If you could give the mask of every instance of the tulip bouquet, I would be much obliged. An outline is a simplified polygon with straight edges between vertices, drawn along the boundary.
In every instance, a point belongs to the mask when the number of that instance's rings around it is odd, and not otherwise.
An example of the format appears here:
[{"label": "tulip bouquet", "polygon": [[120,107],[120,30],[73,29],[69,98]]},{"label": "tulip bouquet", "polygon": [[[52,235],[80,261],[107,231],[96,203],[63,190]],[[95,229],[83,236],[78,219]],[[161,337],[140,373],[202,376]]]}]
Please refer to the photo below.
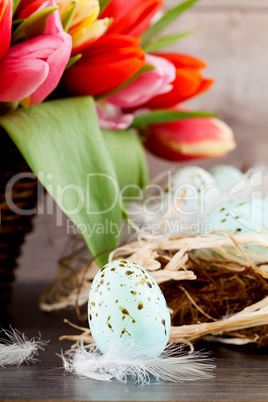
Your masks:
[{"label": "tulip bouquet", "polygon": [[[0,0],[0,114],[0,124],[14,142],[35,174],[60,207],[77,226],[82,233],[90,251],[100,266],[106,262],[107,252],[116,246],[117,237],[112,225],[119,228],[123,213],[123,197],[135,195],[138,187],[143,187],[147,180],[147,170],[142,145],[156,155],[169,160],[179,161],[199,157],[221,156],[235,147],[232,131],[223,123],[204,112],[190,112],[181,107],[181,103],[209,89],[213,81],[202,76],[201,71],[205,66],[202,61],[187,55],[161,52],[162,48],[173,43],[188,34],[184,32],[162,37],[160,32],[198,0],[184,1],[165,13],[161,11],[164,1],[157,0]],[[101,225],[107,229],[97,231]]]}]

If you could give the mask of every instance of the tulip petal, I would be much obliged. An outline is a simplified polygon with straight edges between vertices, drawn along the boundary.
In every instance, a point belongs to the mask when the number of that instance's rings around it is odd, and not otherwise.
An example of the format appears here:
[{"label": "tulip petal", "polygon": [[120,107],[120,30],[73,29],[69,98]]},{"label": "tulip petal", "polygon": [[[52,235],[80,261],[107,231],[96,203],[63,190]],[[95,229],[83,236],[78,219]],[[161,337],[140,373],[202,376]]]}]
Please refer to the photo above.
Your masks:
[{"label": "tulip petal", "polygon": [[83,57],[64,73],[63,82],[67,90],[76,95],[90,95],[99,96],[112,91],[124,83],[142,68],[145,62],[145,55],[142,49],[138,47],[141,39],[120,35],[108,35],[102,37],[83,52]]},{"label": "tulip petal", "polygon": [[8,50],[10,45],[11,38],[12,16],[12,0],[0,0],[0,54],[0,60],[4,57]]},{"label": "tulip petal", "polygon": [[[41,102],[55,89],[59,82],[70,57],[72,46],[72,40],[70,35],[64,32],[57,7],[53,13],[48,17],[43,35],[37,36],[32,39],[22,42],[10,48],[6,56],[0,64],[0,74],[1,80],[0,97],[0,101],[20,101],[25,106],[30,106]],[[44,8],[57,6],[55,0],[39,1],[39,0],[34,1],[22,0],[18,8],[18,13],[25,16],[30,15]]]},{"label": "tulip petal", "polygon": [[21,19],[26,19],[31,16],[35,12],[45,8],[46,6],[47,8],[47,1],[44,2],[43,0],[34,0],[36,1],[32,1],[28,4],[25,3],[25,7],[21,8],[21,2],[19,5],[18,9],[19,9],[21,9],[21,12],[19,14],[18,18]]},{"label": "tulip petal", "polygon": [[177,121],[172,123],[160,124],[156,126],[150,126],[148,130],[148,136],[145,145],[152,153],[166,160],[180,161],[198,158],[219,157],[234,149],[236,146],[232,131],[228,125],[218,119],[212,118],[195,118]]},{"label": "tulip petal", "polygon": [[129,57],[137,57],[145,61],[145,54],[142,49],[138,47],[141,41],[139,38],[129,36],[119,35],[107,35],[102,37],[97,41],[93,43],[90,47],[83,52],[83,56],[79,62],[80,65],[84,65],[93,64],[104,64],[108,61],[109,62],[115,62],[126,59]]},{"label": "tulip petal", "polygon": [[183,68],[202,69],[207,67],[207,66],[205,62],[195,57],[184,54],[176,53],[161,53],[158,55],[165,58],[168,60],[173,63],[176,68]]},{"label": "tulip petal", "polygon": [[[65,28],[72,37],[73,45],[72,54],[80,53],[105,33],[111,22],[111,18],[97,19],[100,9],[99,0],[77,0],[75,3],[70,0],[56,0],[59,7],[60,15],[64,18],[66,16],[73,15],[66,27]],[[75,9],[72,8],[75,4]]]},{"label": "tulip petal", "polygon": [[128,59],[113,63],[109,63],[105,65],[98,65],[78,66],[79,61],[72,67],[65,72],[63,79],[65,87],[71,92],[78,95],[90,95],[99,96],[112,91],[126,81],[133,75],[143,67],[144,62],[136,58],[128,58]]},{"label": "tulip petal", "polygon": [[[72,39],[70,35],[64,32],[61,22],[59,11],[57,10],[49,17],[46,28],[44,38],[49,38],[54,34],[54,39],[58,40],[58,46],[54,50],[47,58],[47,63],[49,67],[49,74],[47,78],[32,95],[31,98],[30,105],[34,105],[43,101],[57,86],[62,76],[71,54],[72,46]],[[56,4],[54,0],[46,2],[50,5],[54,5]]]},{"label": "tulip petal", "polygon": [[[49,18],[47,22],[46,28],[44,34],[47,35],[54,35],[56,36],[60,34],[64,34],[66,35],[64,36],[69,35],[64,32],[62,25],[60,14],[58,10],[56,10]],[[53,6],[57,6],[57,4],[55,0],[48,0],[44,3],[45,5],[45,7]]]},{"label": "tulip petal", "polygon": [[102,101],[96,103],[96,106],[99,119],[100,127],[107,130],[124,130],[128,128],[132,123],[134,119],[133,114],[123,114],[120,108],[118,108],[106,102],[103,105]]},{"label": "tulip petal", "polygon": [[101,14],[101,18],[107,17],[109,18],[113,18],[113,22],[108,31],[110,35],[111,34],[122,34],[127,35],[140,36],[148,27],[152,19],[157,12],[163,5],[163,1],[159,0],[137,0],[133,1],[117,0],[112,0],[105,9],[103,13]]},{"label": "tulip petal", "polygon": [[46,80],[31,97],[31,105],[34,105],[43,101],[57,86],[61,78],[69,58],[70,54],[68,51],[68,56],[66,56],[66,44],[64,41],[57,51],[54,52],[48,57],[47,62],[50,68],[48,77]]},{"label": "tulip petal", "polygon": [[166,94],[160,95],[156,97],[147,103],[147,107],[155,108],[159,107],[160,104],[162,108],[170,107],[180,102],[184,101],[197,94],[202,83],[202,77],[198,70],[186,69],[176,69],[176,80],[172,83],[173,87],[171,91]]},{"label": "tulip petal", "polygon": [[214,84],[214,80],[212,79],[203,79],[199,88],[195,95],[201,94],[202,93],[206,91]]},{"label": "tulip petal", "polygon": [[46,35],[44,36],[40,36],[19,44],[11,47],[6,57],[9,59],[16,59],[21,58],[25,59],[30,58],[30,59],[37,58],[45,59],[54,51],[61,45],[62,41],[60,38],[50,35]]},{"label": "tulip petal", "polygon": [[158,55],[173,63],[176,68],[176,77],[173,83],[172,81],[173,89],[169,92],[152,98],[145,106],[153,109],[158,108],[168,108],[187,100],[209,89],[214,81],[210,79],[204,79],[199,70],[205,67],[206,65],[203,61],[194,57],[183,54],[178,54],[162,53]]},{"label": "tulip petal", "polygon": [[38,1],[39,1],[41,4],[42,0],[20,0],[16,10],[16,15],[19,19],[20,17],[20,16],[24,9],[29,6],[29,5],[34,3]]},{"label": "tulip petal", "polygon": [[49,67],[45,61],[36,59],[9,59],[5,58],[0,64],[0,75],[1,79],[0,96],[0,102],[14,102],[27,97],[33,93],[46,79],[49,73]]},{"label": "tulip petal", "polygon": [[140,16],[131,22],[126,30],[126,33],[130,35],[137,36],[141,36],[147,29],[150,25],[153,18],[156,14],[162,7],[164,3],[164,1],[160,1],[152,0],[151,2],[147,1],[147,9],[144,10],[144,1],[142,7],[143,8],[138,9],[137,12]]},{"label": "tulip petal", "polygon": [[127,86],[115,94],[109,97],[107,100],[115,105],[125,108],[136,107],[145,103],[155,96],[168,92],[173,88],[171,84],[174,81],[176,72],[173,64],[163,58],[150,55],[146,55],[146,63],[155,67],[154,69],[141,75],[135,80]]},{"label": "tulip petal", "polygon": [[[71,27],[74,27],[78,25],[87,19],[90,19],[92,23],[93,22],[95,21],[98,16],[100,9],[99,1],[97,0],[77,0],[76,3],[76,8],[73,19],[72,20]],[[70,0],[57,0],[57,3],[59,7],[60,13],[62,15],[69,11],[72,6],[72,1]]]},{"label": "tulip petal", "polygon": [[110,19],[106,18],[104,19],[95,21],[95,22],[88,24],[86,22],[77,27],[73,29],[69,30],[69,32],[72,37],[73,43],[73,47],[72,54],[80,53],[85,49],[93,42],[100,38],[106,31],[110,23]]}]

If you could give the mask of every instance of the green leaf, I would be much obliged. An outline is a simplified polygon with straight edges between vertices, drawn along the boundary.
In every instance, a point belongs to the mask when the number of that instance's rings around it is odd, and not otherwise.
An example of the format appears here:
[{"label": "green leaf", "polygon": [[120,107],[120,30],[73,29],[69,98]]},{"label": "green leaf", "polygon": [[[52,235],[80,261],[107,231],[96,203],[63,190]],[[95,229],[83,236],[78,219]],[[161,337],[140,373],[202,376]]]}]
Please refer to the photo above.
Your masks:
[{"label": "green leaf", "polygon": [[80,53],[76,55],[71,57],[70,58],[67,64],[65,69],[68,69],[69,68],[73,65],[80,59],[81,59],[82,55],[82,53]]},{"label": "green leaf", "polygon": [[72,1],[71,4],[71,8],[65,13],[61,16],[61,22],[62,20],[63,29],[66,31],[64,32],[68,32],[69,29],[71,25],[72,21],[74,17],[77,6],[77,5],[76,1]]},{"label": "green leaf", "polygon": [[107,6],[111,0],[99,0],[100,8],[100,14],[102,13]]},{"label": "green leaf", "polygon": [[49,17],[54,11],[58,9],[58,6],[50,6],[36,12],[22,22],[15,31],[12,37],[12,45],[16,43],[30,39],[37,36],[42,35],[46,27],[47,21]]},{"label": "green leaf", "polygon": [[20,109],[13,113],[0,117],[0,125],[6,130],[21,152],[33,171],[47,190],[66,214],[79,228],[92,255],[97,256],[96,260],[99,265],[107,263],[108,251],[117,245],[117,233],[120,229],[121,217],[116,176],[112,162],[99,127],[93,99],[89,97],[80,97],[49,101],[27,109]]},{"label": "green leaf", "polygon": [[148,183],[148,175],[147,164],[143,147],[137,135],[136,135],[130,130],[121,131],[103,130],[104,139],[112,160],[113,161],[119,184],[121,190],[125,190],[122,193],[123,197],[135,197],[139,191],[137,187],[142,188]]},{"label": "green leaf", "polygon": [[13,0],[12,10],[13,14],[14,15],[21,0]]},{"label": "green leaf", "polygon": [[163,37],[156,39],[152,39],[148,44],[144,46],[144,49],[146,53],[151,53],[173,44],[182,39],[194,33],[196,31],[192,30],[168,36]]},{"label": "green leaf", "polygon": [[171,9],[167,11],[161,19],[160,19],[154,24],[148,28],[146,32],[142,35],[142,47],[146,44],[162,31],[178,17],[184,12],[195,4],[195,3],[200,0],[187,0]]},{"label": "green leaf", "polygon": [[131,127],[138,129],[143,129],[148,125],[165,123],[166,122],[170,122],[183,119],[199,117],[200,118],[215,117],[215,115],[211,113],[201,111],[195,112],[191,112],[171,110],[155,110],[150,112],[142,114],[135,116],[134,121]]}]

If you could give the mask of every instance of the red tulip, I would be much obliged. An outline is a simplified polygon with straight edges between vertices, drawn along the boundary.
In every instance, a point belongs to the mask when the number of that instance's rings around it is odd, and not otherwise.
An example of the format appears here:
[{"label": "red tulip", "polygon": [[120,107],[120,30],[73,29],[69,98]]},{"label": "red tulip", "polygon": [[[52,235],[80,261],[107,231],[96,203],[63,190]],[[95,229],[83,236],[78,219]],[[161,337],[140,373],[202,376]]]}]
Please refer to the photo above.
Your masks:
[{"label": "red tulip", "polygon": [[[59,82],[70,56],[72,45],[71,36],[64,32],[62,26],[58,10],[52,13],[48,19],[44,34],[11,47],[6,55],[0,62],[0,102],[10,102],[19,101],[25,106],[30,106],[41,102],[55,89]],[[50,0],[44,3],[44,7],[55,5],[54,0]]]},{"label": "red tulip", "polygon": [[193,118],[180,120],[170,123],[166,123],[150,126],[146,132],[147,138],[144,144],[149,151],[160,158],[172,161],[182,161],[200,158],[204,158],[224,156],[228,152],[234,149],[236,146],[232,131],[224,122],[214,118]]},{"label": "red tulip", "polygon": [[163,57],[173,63],[176,69],[176,76],[175,81],[172,82],[173,88],[170,92],[152,98],[146,105],[148,108],[166,108],[171,107],[203,92],[210,88],[213,83],[213,80],[203,78],[203,77],[199,70],[206,67],[206,64],[202,61],[193,57],[181,54],[166,54],[162,53],[157,55]]},{"label": "red tulip", "polygon": [[27,18],[35,12],[41,7],[43,6],[44,2],[43,0],[21,0],[16,11],[16,15],[18,16],[18,19],[25,19]]},{"label": "red tulip", "polygon": [[[111,22],[109,18],[97,19],[100,9],[99,0],[76,0],[76,9],[73,18],[69,27],[68,32],[72,37],[73,45],[72,54],[76,54],[81,52],[105,33]],[[43,6],[44,2],[43,0],[21,0],[17,12],[18,18],[22,19],[27,18]],[[70,11],[73,1],[71,0],[55,0],[59,8],[60,15],[63,16]]]},{"label": "red tulip", "polygon": [[111,0],[101,15],[101,18],[108,17],[113,18],[113,22],[110,27],[108,31],[109,34],[120,34],[136,36],[140,36],[149,26],[152,19],[156,13],[163,5],[163,0]]},{"label": "red tulip", "polygon": [[16,17],[19,18],[19,16],[23,9],[26,7],[35,0],[20,0],[17,6],[15,14]]},{"label": "red tulip", "polygon": [[4,57],[8,50],[10,45],[11,36],[12,20],[12,0],[0,0],[0,60]]},{"label": "red tulip", "polygon": [[139,46],[140,40],[134,37],[119,35],[108,35],[100,38],[86,49],[82,54],[82,58],[76,62],[73,66],[67,69],[63,77],[63,83],[67,90],[76,95],[90,95],[99,96],[110,92],[118,87],[126,81],[142,68],[145,62],[145,54]]}]

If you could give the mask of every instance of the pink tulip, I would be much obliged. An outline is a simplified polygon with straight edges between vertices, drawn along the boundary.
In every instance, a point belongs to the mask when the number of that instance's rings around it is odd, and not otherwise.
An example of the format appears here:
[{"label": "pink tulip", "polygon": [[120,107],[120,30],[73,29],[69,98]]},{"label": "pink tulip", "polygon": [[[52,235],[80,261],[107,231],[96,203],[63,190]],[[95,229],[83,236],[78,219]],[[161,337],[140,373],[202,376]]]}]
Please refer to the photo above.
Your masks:
[{"label": "pink tulip", "polygon": [[147,134],[147,138],[144,144],[149,151],[160,158],[173,161],[182,161],[200,158],[218,157],[223,156],[228,152],[234,149],[236,145],[231,128],[222,121],[215,118],[193,118],[180,120],[170,123],[164,123],[148,127]]},{"label": "pink tulip", "polygon": [[169,92],[172,88],[171,82],[175,80],[176,71],[174,65],[170,62],[161,57],[146,54],[146,64],[154,66],[154,69],[142,74],[130,84],[115,94],[107,98],[110,103],[123,108],[130,108],[137,107],[145,103],[155,96]]},{"label": "pink tulip", "polygon": [[98,114],[100,127],[103,129],[112,130],[124,130],[128,128],[132,123],[134,119],[134,115],[130,113],[124,114],[121,109],[113,105],[106,102],[101,101],[96,103],[97,111]]},{"label": "pink tulip", "polygon": [[12,20],[12,0],[0,0],[0,60],[4,57],[8,50],[10,45],[11,36]]},{"label": "pink tulip", "polygon": [[[72,47],[72,41],[70,35],[64,32],[61,22],[58,10],[51,14],[48,20],[44,34],[16,45],[12,46],[4,58],[0,63],[0,79],[1,83],[0,92],[0,101],[5,102],[21,101],[24,106],[30,106],[42,102],[57,86],[63,73],[70,56]],[[56,4],[54,0],[49,0],[43,4],[42,8]]]}]

